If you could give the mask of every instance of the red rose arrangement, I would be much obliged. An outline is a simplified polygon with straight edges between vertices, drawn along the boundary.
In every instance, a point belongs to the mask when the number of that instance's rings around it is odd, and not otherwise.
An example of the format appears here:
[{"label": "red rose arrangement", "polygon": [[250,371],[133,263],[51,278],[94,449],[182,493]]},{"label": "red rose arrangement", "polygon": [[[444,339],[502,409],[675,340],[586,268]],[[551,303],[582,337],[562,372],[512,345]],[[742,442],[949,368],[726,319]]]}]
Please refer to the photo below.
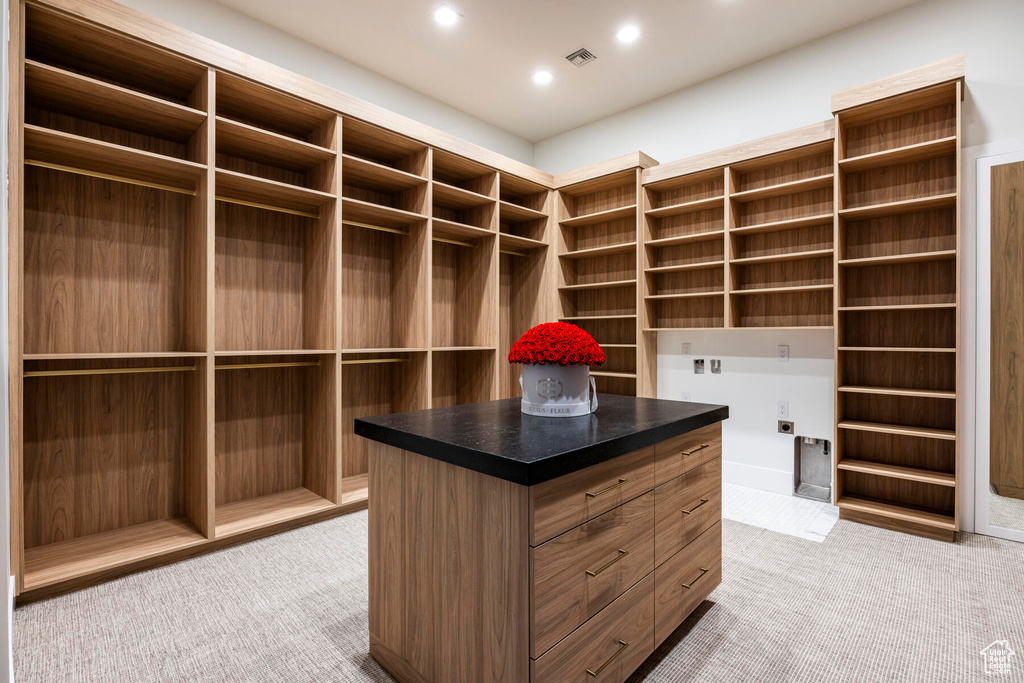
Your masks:
[{"label": "red rose arrangement", "polygon": [[551,322],[536,326],[527,331],[512,347],[508,357],[510,363],[577,365],[599,366],[605,362],[605,353],[590,334],[573,324],[561,322]]}]

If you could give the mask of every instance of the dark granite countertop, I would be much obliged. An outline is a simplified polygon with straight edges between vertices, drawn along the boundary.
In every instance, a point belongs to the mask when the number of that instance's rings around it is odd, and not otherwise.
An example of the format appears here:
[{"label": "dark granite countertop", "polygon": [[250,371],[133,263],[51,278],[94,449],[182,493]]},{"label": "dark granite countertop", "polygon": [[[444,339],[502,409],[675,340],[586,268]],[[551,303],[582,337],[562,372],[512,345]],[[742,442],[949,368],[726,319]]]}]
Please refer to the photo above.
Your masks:
[{"label": "dark granite countertop", "polygon": [[725,406],[602,394],[598,410],[586,417],[550,418],[522,414],[519,398],[355,419],[355,434],[522,485],[534,485],[671,438],[728,418],[730,410]]}]

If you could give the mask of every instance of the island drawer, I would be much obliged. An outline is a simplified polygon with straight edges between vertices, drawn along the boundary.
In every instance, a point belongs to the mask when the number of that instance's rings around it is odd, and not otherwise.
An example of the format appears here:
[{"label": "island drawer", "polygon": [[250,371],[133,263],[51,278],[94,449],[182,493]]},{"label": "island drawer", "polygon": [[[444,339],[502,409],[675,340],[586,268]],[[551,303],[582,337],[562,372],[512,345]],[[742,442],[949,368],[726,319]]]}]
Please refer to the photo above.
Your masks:
[{"label": "island drawer", "polygon": [[722,504],[722,458],[716,458],[654,489],[655,511],[655,564],[660,565],[678,552],[721,518]]},{"label": "island drawer", "polygon": [[719,521],[695,540],[670,558],[654,571],[655,587],[655,646],[660,645],[705,598],[722,582],[722,525]]},{"label": "island drawer", "polygon": [[721,423],[719,422],[682,435],[670,438],[656,445],[655,477],[656,485],[662,484],[722,455],[722,444]]},{"label": "island drawer", "polygon": [[650,574],[539,658],[531,661],[531,683],[623,683],[654,650],[654,575]]},{"label": "island drawer", "polygon": [[653,491],[607,512],[531,550],[531,573],[533,584],[531,614],[531,657],[538,657],[581,624],[599,612],[654,569],[654,516],[655,500]]},{"label": "island drawer", "polygon": [[654,488],[654,461],[655,445],[592,466],[570,474],[530,487],[531,531],[531,546],[537,546],[566,531],[573,528],[649,491]]}]

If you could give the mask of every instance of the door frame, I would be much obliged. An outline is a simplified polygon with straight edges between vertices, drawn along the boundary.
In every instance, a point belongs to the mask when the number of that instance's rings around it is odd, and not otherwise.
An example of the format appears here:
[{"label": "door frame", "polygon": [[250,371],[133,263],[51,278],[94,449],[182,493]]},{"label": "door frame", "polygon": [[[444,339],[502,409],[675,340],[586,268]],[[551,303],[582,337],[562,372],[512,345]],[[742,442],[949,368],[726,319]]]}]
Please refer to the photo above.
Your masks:
[{"label": "door frame", "polygon": [[989,520],[990,433],[991,347],[991,223],[991,170],[993,166],[1024,161],[1024,139],[984,145],[974,148],[976,160],[976,261],[976,301],[975,444],[975,499],[974,529],[976,533],[1024,542],[1024,531],[995,526]]}]

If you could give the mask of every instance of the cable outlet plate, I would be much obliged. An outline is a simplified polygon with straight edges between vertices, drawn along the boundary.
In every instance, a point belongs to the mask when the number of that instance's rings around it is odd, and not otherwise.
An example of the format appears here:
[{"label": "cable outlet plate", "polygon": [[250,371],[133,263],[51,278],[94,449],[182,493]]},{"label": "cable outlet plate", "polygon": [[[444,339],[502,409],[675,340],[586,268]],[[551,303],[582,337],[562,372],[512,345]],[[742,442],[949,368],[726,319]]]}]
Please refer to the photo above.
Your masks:
[{"label": "cable outlet plate", "polygon": [[789,421],[778,420],[778,433],[790,435],[794,434],[795,430],[794,423]]}]

